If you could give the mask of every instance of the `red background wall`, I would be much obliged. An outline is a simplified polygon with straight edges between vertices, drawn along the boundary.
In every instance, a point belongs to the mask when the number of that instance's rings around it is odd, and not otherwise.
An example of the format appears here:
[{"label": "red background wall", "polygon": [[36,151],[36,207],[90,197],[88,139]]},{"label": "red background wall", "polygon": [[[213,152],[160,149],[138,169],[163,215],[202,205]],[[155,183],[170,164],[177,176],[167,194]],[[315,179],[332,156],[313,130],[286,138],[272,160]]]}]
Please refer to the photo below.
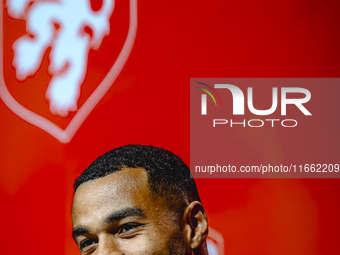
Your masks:
[{"label": "red background wall", "polygon": [[[129,60],[112,88],[87,118],[69,144],[62,144],[50,135],[18,118],[1,101],[0,106],[0,189],[2,230],[0,235],[5,242],[1,249],[3,254],[77,254],[77,248],[71,238],[71,217],[72,183],[82,170],[99,155],[115,147],[131,143],[138,144],[150,144],[172,150],[189,164],[189,77],[340,77],[339,1],[314,1],[282,1],[209,1],[197,0],[193,1],[138,1],[138,29],[136,41]],[[224,235],[226,254],[339,254],[340,179],[198,179],[197,184],[208,214],[210,225]],[[337,118],[338,109],[335,105],[333,118]],[[283,146],[282,151],[290,150],[288,146]]]}]

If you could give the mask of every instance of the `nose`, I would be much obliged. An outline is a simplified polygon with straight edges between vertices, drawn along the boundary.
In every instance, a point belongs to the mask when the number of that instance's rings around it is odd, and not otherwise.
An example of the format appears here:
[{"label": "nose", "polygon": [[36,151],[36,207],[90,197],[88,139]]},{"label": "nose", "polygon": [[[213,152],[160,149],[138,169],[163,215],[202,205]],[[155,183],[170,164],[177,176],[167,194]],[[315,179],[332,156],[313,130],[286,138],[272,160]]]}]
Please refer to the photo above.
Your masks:
[{"label": "nose", "polygon": [[115,239],[113,235],[104,235],[106,236],[101,236],[98,241],[98,245],[96,250],[95,255],[121,255],[125,254],[121,251],[121,248],[119,244]]}]

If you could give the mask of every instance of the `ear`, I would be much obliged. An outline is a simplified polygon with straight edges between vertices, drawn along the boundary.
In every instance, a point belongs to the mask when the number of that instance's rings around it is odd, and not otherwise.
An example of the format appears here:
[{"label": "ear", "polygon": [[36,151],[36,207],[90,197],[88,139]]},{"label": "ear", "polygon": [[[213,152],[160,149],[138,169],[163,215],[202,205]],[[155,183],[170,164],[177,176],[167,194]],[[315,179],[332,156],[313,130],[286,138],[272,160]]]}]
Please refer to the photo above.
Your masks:
[{"label": "ear", "polygon": [[203,207],[201,203],[197,201],[193,201],[186,207],[184,211],[182,225],[183,223],[183,232],[185,241],[188,246],[193,250],[198,248],[205,240],[208,234],[208,227],[207,218]]}]

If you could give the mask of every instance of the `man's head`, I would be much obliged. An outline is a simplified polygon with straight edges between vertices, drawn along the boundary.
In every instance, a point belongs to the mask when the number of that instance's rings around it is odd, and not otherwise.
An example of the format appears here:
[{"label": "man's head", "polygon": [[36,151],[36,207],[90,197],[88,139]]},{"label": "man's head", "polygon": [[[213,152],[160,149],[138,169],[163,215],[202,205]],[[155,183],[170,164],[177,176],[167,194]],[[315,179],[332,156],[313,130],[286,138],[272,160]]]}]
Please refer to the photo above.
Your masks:
[{"label": "man's head", "polygon": [[207,254],[205,239],[208,231],[206,217],[197,190],[195,182],[190,176],[190,171],[180,158],[168,151],[150,146],[129,145],[112,150],[100,157],[90,165],[74,183],[75,193],[73,204],[72,216],[75,240],[83,254],[170,254],[188,254],[192,251],[196,254]]}]

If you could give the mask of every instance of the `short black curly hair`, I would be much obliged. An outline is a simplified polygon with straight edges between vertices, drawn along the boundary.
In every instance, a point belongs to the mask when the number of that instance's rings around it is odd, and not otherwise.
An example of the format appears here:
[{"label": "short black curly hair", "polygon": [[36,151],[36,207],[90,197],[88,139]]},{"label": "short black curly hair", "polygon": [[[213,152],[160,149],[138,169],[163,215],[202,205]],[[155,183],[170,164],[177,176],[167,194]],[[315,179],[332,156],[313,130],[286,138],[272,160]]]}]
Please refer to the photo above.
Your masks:
[{"label": "short black curly hair", "polygon": [[74,182],[74,192],[83,183],[101,178],[126,168],[135,168],[139,167],[145,169],[147,173],[149,190],[157,197],[160,198],[165,207],[172,211],[183,212],[184,208],[192,201],[197,201],[201,202],[194,179],[192,177],[188,167],[178,156],[167,150],[151,146],[137,145],[127,145],[112,150],[97,158]]}]

